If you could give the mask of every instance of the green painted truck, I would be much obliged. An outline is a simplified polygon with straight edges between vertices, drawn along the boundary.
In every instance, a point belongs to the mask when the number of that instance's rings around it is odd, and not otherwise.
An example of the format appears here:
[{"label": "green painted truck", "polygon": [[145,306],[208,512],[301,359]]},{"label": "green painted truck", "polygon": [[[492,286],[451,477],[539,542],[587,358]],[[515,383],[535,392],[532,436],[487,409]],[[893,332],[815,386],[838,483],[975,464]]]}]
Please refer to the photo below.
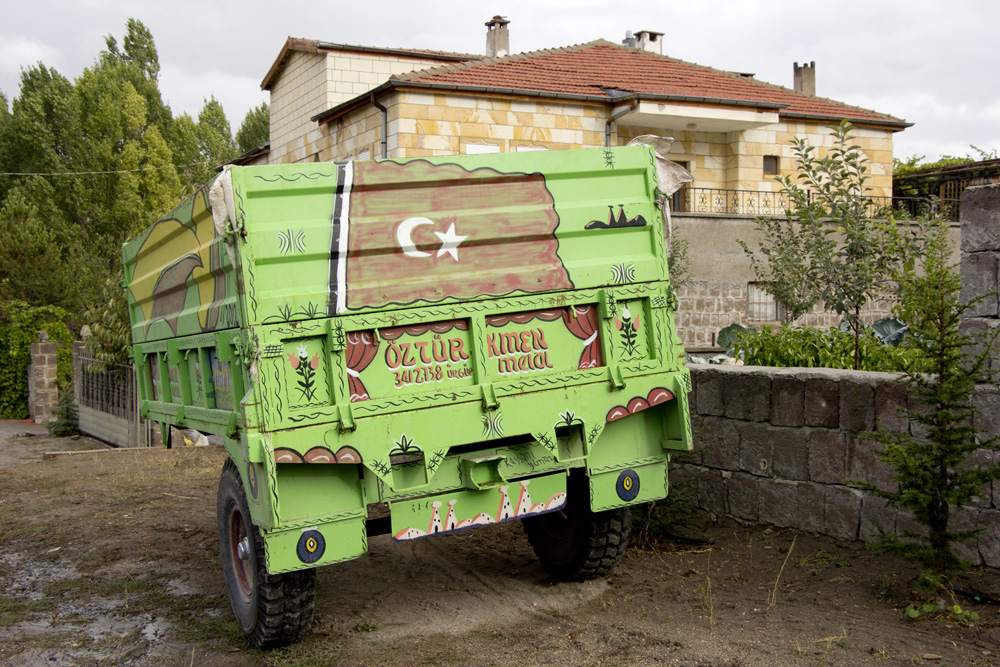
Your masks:
[{"label": "green painted truck", "polygon": [[306,635],[311,627],[316,567],[356,558],[367,552],[369,536],[388,533],[396,540],[410,540],[519,519],[543,566],[558,578],[584,579],[605,574],[624,553],[630,525],[629,507],[666,497],[669,453],[691,449],[687,396],[691,385],[674,323],[675,296],[668,273],[662,188],[654,149],[640,147],[230,168],[122,248],[142,415],[159,422],[167,444],[170,425],[222,436],[228,455],[218,489],[218,530],[222,566],[233,611],[246,635],[261,648],[292,642]]}]

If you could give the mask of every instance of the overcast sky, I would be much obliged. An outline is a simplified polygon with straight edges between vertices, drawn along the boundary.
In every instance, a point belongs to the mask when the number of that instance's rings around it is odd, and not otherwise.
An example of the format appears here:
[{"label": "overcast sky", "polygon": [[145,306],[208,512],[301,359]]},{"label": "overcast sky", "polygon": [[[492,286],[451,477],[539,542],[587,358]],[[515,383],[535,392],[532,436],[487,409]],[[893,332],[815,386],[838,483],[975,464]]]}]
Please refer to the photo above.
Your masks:
[{"label": "overcast sky", "polygon": [[628,29],[664,31],[664,54],[720,69],[754,73],[759,79],[791,88],[793,62],[816,61],[817,94],[900,117],[916,125],[895,135],[895,157],[975,154],[970,143],[988,151],[1000,148],[1000,84],[998,80],[1000,3],[994,0],[841,0],[834,2],[727,0],[675,2],[619,0],[496,0],[492,3],[398,0],[369,1],[229,0],[3,0],[0,24],[0,88],[11,101],[17,94],[20,69],[40,61],[73,79],[94,62],[108,33],[121,40],[128,17],[140,19],[154,35],[161,66],[160,89],[175,115],[185,111],[196,117],[205,99],[213,94],[223,105],[235,132],[248,109],[268,100],[259,85],[288,35],[349,44],[483,53],[485,45],[485,23],[494,13],[510,18],[511,52],[566,46],[599,38],[620,42]]}]

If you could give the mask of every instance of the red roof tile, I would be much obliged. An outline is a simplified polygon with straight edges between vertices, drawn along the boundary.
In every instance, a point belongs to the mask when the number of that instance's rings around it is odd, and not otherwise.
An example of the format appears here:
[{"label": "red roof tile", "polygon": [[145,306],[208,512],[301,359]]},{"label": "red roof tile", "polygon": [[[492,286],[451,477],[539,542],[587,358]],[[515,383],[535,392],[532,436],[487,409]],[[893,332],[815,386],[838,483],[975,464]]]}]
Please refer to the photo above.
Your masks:
[{"label": "red roof tile", "polygon": [[411,82],[426,85],[482,87],[611,99],[622,94],[695,98],[718,104],[760,105],[773,109],[780,104],[779,114],[787,117],[810,116],[825,119],[847,118],[862,122],[904,125],[901,119],[885,114],[806,94],[746,77],[619,45],[603,40],[576,46],[547,50],[420,70],[392,78],[397,83]]}]

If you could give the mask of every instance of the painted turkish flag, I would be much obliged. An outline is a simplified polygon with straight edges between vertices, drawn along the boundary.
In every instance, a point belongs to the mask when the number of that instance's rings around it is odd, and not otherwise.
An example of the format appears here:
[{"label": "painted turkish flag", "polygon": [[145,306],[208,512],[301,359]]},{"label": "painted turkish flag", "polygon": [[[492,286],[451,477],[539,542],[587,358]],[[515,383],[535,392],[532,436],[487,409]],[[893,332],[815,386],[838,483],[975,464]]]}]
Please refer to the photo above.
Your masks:
[{"label": "painted turkish flag", "polygon": [[457,164],[434,165],[422,159],[403,163],[364,161],[345,165],[346,173],[334,221],[334,245],[331,249],[331,300],[336,312],[422,301],[437,302],[450,297],[462,299],[573,288],[570,278],[558,255],[558,242],[554,235],[560,222],[542,174],[502,173],[488,167],[468,170]]}]

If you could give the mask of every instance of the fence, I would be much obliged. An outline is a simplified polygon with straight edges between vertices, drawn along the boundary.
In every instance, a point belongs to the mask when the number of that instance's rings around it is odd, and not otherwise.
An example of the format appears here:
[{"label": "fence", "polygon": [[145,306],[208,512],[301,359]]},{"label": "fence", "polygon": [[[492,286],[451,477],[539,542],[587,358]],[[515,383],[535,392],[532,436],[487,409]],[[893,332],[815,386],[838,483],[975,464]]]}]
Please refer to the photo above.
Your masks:
[{"label": "fence", "polygon": [[[758,216],[783,216],[794,207],[787,194],[780,192],[769,192],[690,187],[681,189],[673,195],[672,204],[674,212]],[[871,196],[866,198],[866,212],[872,217],[878,217],[890,211],[910,217],[939,215],[947,221],[957,221],[959,217],[959,200],[918,197],[881,197]]]},{"label": "fence", "polygon": [[79,425],[81,432],[112,444],[124,447],[151,446],[154,442],[155,422],[140,418],[135,368],[130,365],[119,364],[110,366],[94,358],[86,349],[83,343],[75,343],[74,348],[74,401],[78,407]]}]

